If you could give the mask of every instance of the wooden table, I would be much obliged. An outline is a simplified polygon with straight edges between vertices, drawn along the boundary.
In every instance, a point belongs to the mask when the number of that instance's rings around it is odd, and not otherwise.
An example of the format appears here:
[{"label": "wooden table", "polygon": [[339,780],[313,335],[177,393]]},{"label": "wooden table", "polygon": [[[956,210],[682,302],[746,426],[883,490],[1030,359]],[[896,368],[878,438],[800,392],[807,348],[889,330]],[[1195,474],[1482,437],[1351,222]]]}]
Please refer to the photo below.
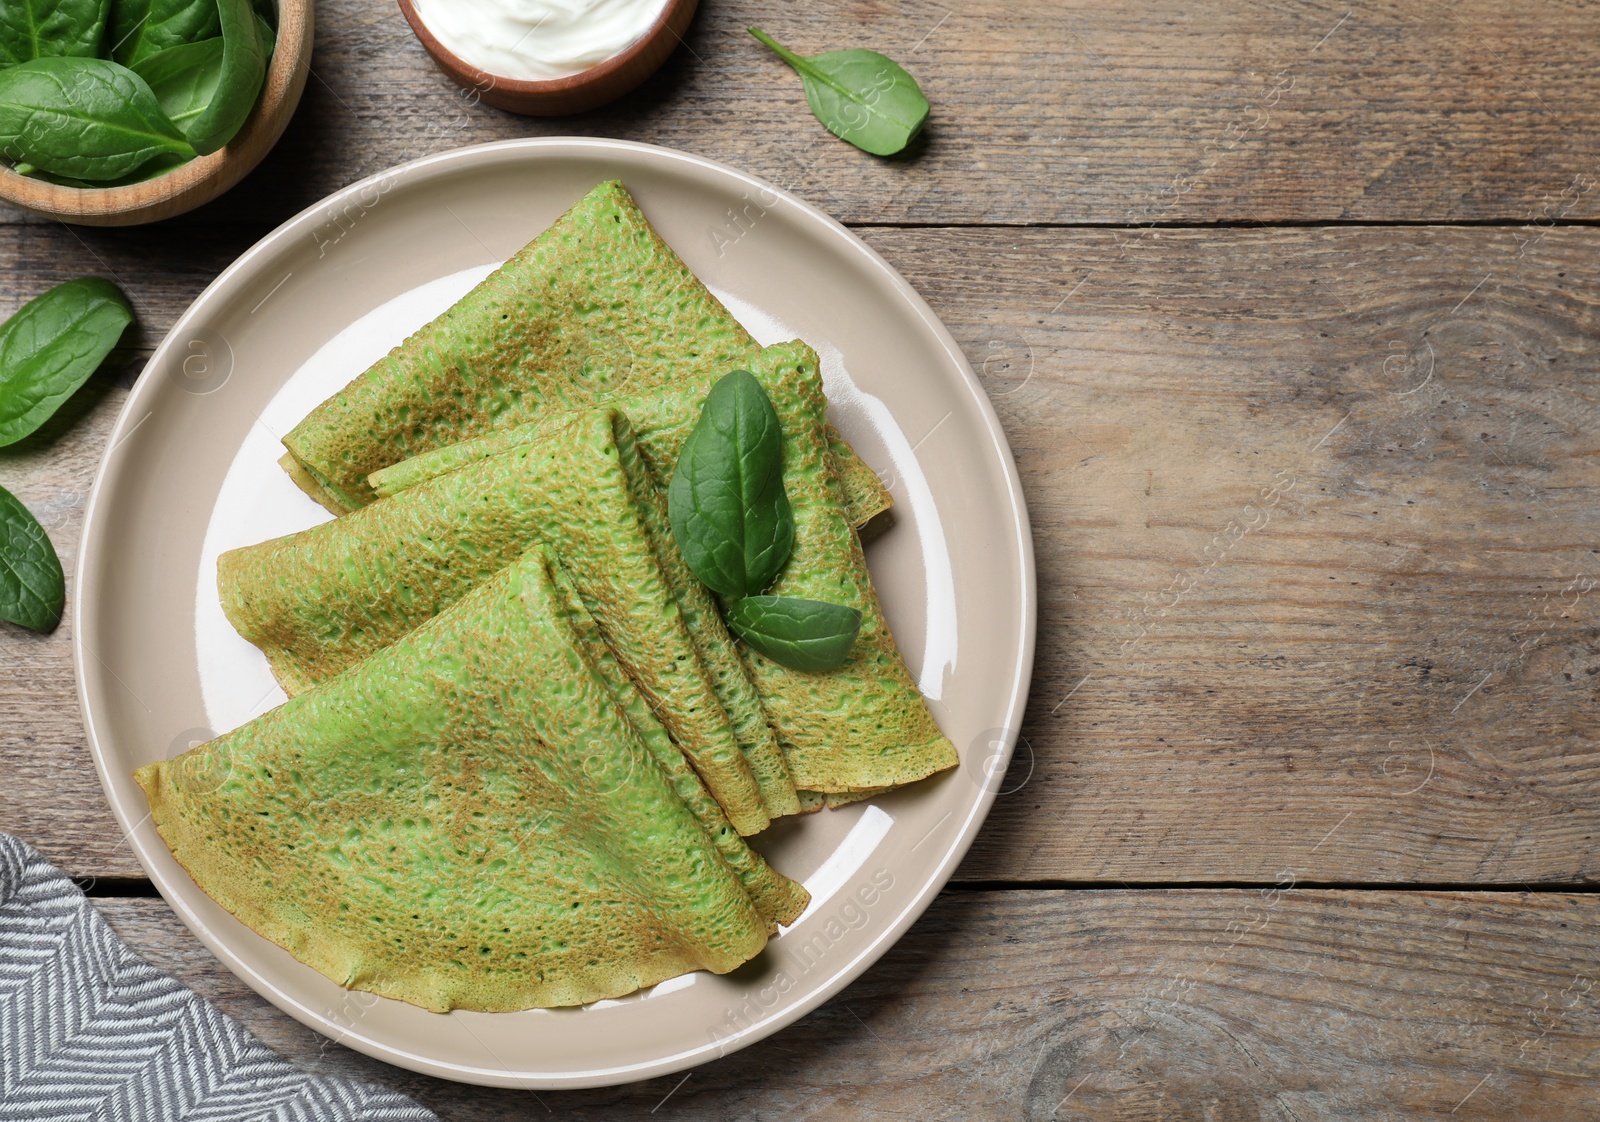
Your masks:
[{"label": "wooden table", "polygon": [[[1041,590],[1038,660],[1023,746],[991,819],[955,880],[908,937],[840,998],[773,1038],[690,1074],[584,1094],[490,1092],[414,1077],[324,1041],[266,1004],[222,969],[176,921],[120,842],[87,756],[73,691],[69,619],[49,638],[0,627],[0,825],[78,876],[127,940],[302,1064],[401,1086],[452,1120],[516,1117],[1198,1119],[1600,1119],[1600,753],[1593,730],[1600,705],[1600,12],[1593,3],[1131,3],[706,0],[684,49],[642,90],[609,110],[562,122],[528,121],[464,103],[432,68],[392,6],[324,0],[308,92],[288,135],[259,171],[216,205],[152,229],[85,231],[9,213],[0,227],[0,311],[88,270],[115,276],[136,301],[144,356],[198,291],[266,230],[339,186],[408,158],[495,138],[574,131],[658,142],[727,161],[793,190],[855,227],[930,299],[985,379],[1016,453],[1034,521]],[[752,22],[805,51],[870,44],[909,66],[935,104],[933,121],[911,158],[880,162],[835,141],[809,118],[797,81],[742,33]],[[87,486],[138,362],[94,381],[39,435],[0,453],[0,480],[40,515],[72,571]]]}]

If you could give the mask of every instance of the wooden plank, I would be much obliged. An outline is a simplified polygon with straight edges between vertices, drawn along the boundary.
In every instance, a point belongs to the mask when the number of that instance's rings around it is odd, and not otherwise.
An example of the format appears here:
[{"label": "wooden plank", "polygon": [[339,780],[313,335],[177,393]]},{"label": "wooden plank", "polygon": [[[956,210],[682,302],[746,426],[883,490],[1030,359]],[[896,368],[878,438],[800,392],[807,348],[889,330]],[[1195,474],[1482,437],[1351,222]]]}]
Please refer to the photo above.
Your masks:
[{"label": "wooden plank", "polygon": [[1260,891],[1025,891],[946,894],[882,961],[831,1003],[766,1041],[683,1075],[587,1092],[516,1092],[465,1087],[413,1075],[332,1044],[268,1005],[223,968],[157,900],[96,900],[132,947],[235,1016],[272,1047],[306,1067],[390,1084],[424,1101],[449,1122],[517,1117],[729,1119],[917,1117],[1053,1120],[1419,1118],[1580,1122],[1600,1118],[1593,1090],[1600,1068],[1600,899],[1590,895],[1309,891],[1285,885]]},{"label": "wooden plank", "polygon": [[[1600,763],[1592,732],[1600,668],[1597,452],[1600,388],[1591,358],[1600,302],[1592,267],[1600,232],[1565,229],[1529,243],[1514,229],[1166,230],[1129,252],[1112,231],[872,230],[867,235],[931,300],[983,374],[1017,454],[1034,522],[1041,586],[1039,650],[1024,752],[960,876],[968,881],[1271,881],[1283,868],[1313,882],[1563,883],[1596,878]],[[73,694],[68,623],[47,639],[0,627],[0,821],[76,875],[139,875],[111,822],[87,758]],[[45,435],[0,454],[0,479],[43,515],[70,570],[86,491],[122,392],[106,378]],[[102,257],[144,299],[151,336],[169,324],[204,274],[169,276],[136,238]],[[71,266],[18,255],[16,230],[0,236],[5,306],[34,289],[30,276]]]},{"label": "wooden plank", "polygon": [[[0,317],[50,286],[91,271],[117,280],[136,308],[137,324],[123,340],[128,353],[116,355],[34,435],[0,450],[0,483],[27,504],[49,533],[67,574],[69,605],[85,502],[110,431],[140,365],[185,307],[253,238],[244,231],[224,227],[207,239],[188,242],[176,255],[161,228],[78,232],[57,228],[9,227],[0,236]],[[60,628],[43,637],[0,622],[0,775],[0,828],[38,844],[70,875],[143,876],[109,811],[89,757],[78,711],[71,651],[72,618],[70,607]]]},{"label": "wooden plank", "polygon": [[1578,881],[1600,876],[1596,701],[1600,694],[1600,508],[1600,380],[1591,357],[1600,316],[1593,231],[1560,231],[1533,242],[1516,230],[1420,229],[1165,231],[1130,251],[1119,233],[875,232],[869,236],[929,299],[982,369],[1019,461],[1034,525],[1041,589],[1038,657],[1027,723],[1034,770],[1020,762],[961,876],[979,878],[1268,880],[1283,867],[1320,881]]},{"label": "wooden plank", "polygon": [[[194,217],[164,225],[175,237],[223,220],[273,225],[338,187],[407,159],[477,142],[532,135],[589,134],[658,143],[724,160],[797,191],[843,220],[863,222],[1125,223],[1293,220],[1297,221],[1594,218],[1600,174],[1600,45],[1591,8],[1559,0],[1510,5],[1484,0],[1424,7],[1395,0],[1353,6],[1327,0],[1290,4],[1026,0],[976,7],[921,0],[820,0],[800,8],[774,0],[704,4],[686,43],[656,78],[612,108],[564,120],[526,120],[459,98],[426,57],[392,3],[320,0],[313,69],[301,109],[279,147],[247,183]],[[809,116],[798,80],[744,32],[755,23],[804,51],[868,45],[893,55],[916,74],[935,106],[926,137],[906,160],[878,161],[831,137]]]}]

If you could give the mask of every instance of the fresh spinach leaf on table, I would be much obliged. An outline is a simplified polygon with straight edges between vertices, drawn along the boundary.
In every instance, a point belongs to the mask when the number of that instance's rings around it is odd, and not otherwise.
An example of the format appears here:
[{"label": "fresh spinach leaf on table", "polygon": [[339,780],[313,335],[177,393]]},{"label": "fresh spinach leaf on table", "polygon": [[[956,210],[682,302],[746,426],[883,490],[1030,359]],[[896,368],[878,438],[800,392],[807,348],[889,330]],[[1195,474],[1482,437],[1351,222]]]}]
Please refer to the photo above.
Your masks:
[{"label": "fresh spinach leaf on table", "polygon": [[109,45],[111,59],[127,65],[170,47],[220,36],[223,32],[217,0],[113,0],[110,18]]},{"label": "fresh spinach leaf on table", "polygon": [[862,616],[856,609],[825,602],[789,597],[760,595],[742,598],[729,606],[726,618],[731,630],[758,652],[792,669],[815,672],[834,669],[845,661],[859,634]]},{"label": "fresh spinach leaf on table", "polygon": [[[108,281],[94,276],[64,283],[33,299],[0,326],[0,445],[11,444],[37,429],[98,368],[134,317],[120,291]],[[59,559],[44,529],[20,501],[0,487],[0,619],[39,631],[50,631],[59,622],[64,604],[64,578]]]},{"label": "fresh spinach leaf on table", "polygon": [[104,38],[110,0],[0,0],[0,68],[40,57],[63,56],[93,57],[98,54]]},{"label": "fresh spinach leaf on table", "polygon": [[164,156],[192,157],[196,150],[165,114],[145,81],[123,66],[101,59],[55,57],[37,59],[0,71],[0,153],[20,164],[24,163],[53,174],[87,180],[115,179],[131,174],[154,159]]},{"label": "fresh spinach leaf on table", "polygon": [[748,371],[736,370],[718,381],[705,400],[699,420],[682,447],[668,491],[670,519],[675,538],[691,570],[706,585],[724,597],[735,599],[760,592],[779,574],[792,549],[794,524],[782,478],[782,433],[776,413],[759,382]]},{"label": "fresh spinach leaf on table", "polygon": [[790,51],[760,29],[751,26],[748,32],[781,57],[800,75],[812,113],[832,132],[872,155],[889,156],[901,152],[924,126],[931,107],[914,78],[894,61],[877,52],[859,49],[824,53],[806,57]]},{"label": "fresh spinach leaf on table", "polygon": [[34,432],[100,366],[134,318],[125,298],[111,282],[98,277],[85,277],[61,284],[28,302],[0,327],[0,446],[11,444]]},{"label": "fresh spinach leaf on table", "polygon": [[8,491],[0,487],[0,619],[40,632],[50,631],[59,623],[64,605],[64,574],[58,557],[45,531],[27,508]]},{"label": "fresh spinach leaf on table", "polygon": [[220,149],[232,139],[253,109],[266,71],[268,49],[263,40],[260,21],[249,0],[213,0],[219,11],[223,44],[219,78],[211,101],[185,125],[184,132],[196,151],[203,155]]}]

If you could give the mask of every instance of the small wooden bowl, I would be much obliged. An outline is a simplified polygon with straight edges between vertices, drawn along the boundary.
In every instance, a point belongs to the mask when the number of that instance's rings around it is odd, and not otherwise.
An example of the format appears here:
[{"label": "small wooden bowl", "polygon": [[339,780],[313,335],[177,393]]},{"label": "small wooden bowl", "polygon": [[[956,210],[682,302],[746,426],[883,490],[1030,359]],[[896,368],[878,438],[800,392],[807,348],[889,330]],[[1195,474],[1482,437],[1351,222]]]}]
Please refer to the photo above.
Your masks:
[{"label": "small wooden bowl", "polygon": [[77,225],[122,226],[149,223],[184,213],[207,203],[235,185],[261,161],[283,133],[301,97],[309,69],[313,37],[313,0],[279,0],[278,32],[274,51],[256,107],[230,143],[221,150],[192,160],[155,179],[109,188],[77,188],[49,183],[0,167],[0,198],[35,212]]},{"label": "small wooden bowl", "polygon": [[462,89],[475,92],[482,101],[506,111],[531,116],[561,116],[582,112],[608,103],[631,91],[657,70],[681,41],[697,8],[698,0],[670,0],[653,26],[630,47],[588,69],[570,76],[551,80],[520,80],[489,74],[460,59],[437,40],[418,15],[410,0],[398,0],[399,7],[412,29],[436,64]]}]

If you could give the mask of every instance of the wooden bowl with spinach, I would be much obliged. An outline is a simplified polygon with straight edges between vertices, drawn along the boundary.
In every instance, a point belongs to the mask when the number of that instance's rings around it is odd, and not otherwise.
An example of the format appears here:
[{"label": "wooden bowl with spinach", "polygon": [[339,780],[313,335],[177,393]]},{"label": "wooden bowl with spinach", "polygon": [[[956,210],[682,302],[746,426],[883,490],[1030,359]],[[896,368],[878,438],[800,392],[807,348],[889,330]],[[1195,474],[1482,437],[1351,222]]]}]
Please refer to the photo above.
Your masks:
[{"label": "wooden bowl with spinach", "polygon": [[65,221],[90,225],[131,225],[159,220],[199,207],[233,186],[260,162],[282,133],[299,100],[308,71],[313,29],[312,0],[0,0],[0,199]]}]

